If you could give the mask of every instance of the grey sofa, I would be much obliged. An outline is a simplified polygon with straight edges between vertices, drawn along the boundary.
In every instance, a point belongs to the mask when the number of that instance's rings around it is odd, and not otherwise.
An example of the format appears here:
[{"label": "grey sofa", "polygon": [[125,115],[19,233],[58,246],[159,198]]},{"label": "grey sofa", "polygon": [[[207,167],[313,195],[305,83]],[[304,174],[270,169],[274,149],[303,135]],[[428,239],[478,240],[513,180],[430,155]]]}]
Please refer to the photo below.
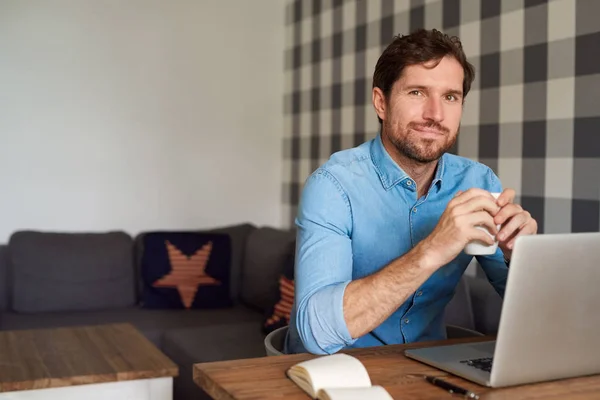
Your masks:
[{"label": "grey sofa", "polygon": [[[295,232],[247,224],[241,224],[202,231],[227,234],[231,237],[232,250],[230,288],[234,305],[228,308],[201,310],[145,309],[140,304],[141,287],[140,263],[144,233],[132,237],[123,232],[89,233],[64,233],[25,231],[15,232],[7,244],[0,246],[0,330],[13,330],[123,322],[130,322],[179,366],[180,375],[174,380],[174,399],[198,399],[209,398],[192,381],[192,367],[193,363],[266,356],[262,324],[267,312],[277,299],[278,281],[286,259],[294,250]],[[447,310],[446,322],[492,335],[496,332],[501,304],[500,298],[484,279],[465,276]]]}]

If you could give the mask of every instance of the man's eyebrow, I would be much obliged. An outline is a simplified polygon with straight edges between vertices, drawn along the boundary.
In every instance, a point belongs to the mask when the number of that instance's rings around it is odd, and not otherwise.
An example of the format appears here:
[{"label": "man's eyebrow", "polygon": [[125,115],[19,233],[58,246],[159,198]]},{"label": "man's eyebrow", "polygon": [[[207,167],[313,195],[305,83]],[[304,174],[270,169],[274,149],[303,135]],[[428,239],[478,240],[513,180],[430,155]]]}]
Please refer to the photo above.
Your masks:
[{"label": "man's eyebrow", "polygon": [[463,95],[463,91],[461,90],[455,89],[451,89],[446,92],[448,94],[454,95],[460,97],[464,96]]},{"label": "man's eyebrow", "polygon": [[417,89],[424,90],[428,90],[429,88],[429,87],[421,85],[412,85],[408,84],[410,85],[404,85],[403,88],[405,90],[411,89],[412,90]]}]

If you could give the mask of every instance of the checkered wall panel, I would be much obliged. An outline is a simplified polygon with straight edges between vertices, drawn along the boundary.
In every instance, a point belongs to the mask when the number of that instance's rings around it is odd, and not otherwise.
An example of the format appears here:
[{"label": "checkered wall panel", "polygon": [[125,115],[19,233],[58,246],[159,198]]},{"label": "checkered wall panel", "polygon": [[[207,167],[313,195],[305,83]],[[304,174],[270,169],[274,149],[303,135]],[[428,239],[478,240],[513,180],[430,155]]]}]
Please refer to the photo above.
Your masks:
[{"label": "checkered wall panel", "polygon": [[541,233],[600,231],[600,108],[597,103],[600,92],[600,25],[596,22],[600,11],[600,0],[432,0],[394,1],[390,0],[294,0],[289,2],[286,15],[287,47],[285,58],[286,76],[283,203],[290,225],[295,217],[304,179],[335,151],[355,146],[375,136],[379,127],[371,102],[372,75],[379,55],[396,34],[406,34],[419,27],[434,28],[460,37],[468,57],[476,69],[476,79],[466,100],[460,135],[454,151],[458,154],[485,163],[497,173],[505,186],[516,189],[519,201],[538,220]]}]

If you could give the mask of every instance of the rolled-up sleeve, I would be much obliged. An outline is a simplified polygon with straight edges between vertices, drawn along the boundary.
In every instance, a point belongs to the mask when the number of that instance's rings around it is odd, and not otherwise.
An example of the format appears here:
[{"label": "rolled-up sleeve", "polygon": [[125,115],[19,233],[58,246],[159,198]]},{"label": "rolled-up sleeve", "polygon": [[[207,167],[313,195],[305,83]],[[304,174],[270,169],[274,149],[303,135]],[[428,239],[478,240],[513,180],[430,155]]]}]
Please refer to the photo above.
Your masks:
[{"label": "rolled-up sleeve", "polygon": [[316,354],[332,354],[353,343],[356,339],[351,338],[343,315],[343,299],[345,290],[352,277],[352,248],[351,239],[352,219],[351,206],[348,198],[338,181],[327,170],[319,169],[312,174],[305,183],[300,201],[296,224],[298,228],[296,254],[295,281],[295,293],[297,329],[306,351]]}]

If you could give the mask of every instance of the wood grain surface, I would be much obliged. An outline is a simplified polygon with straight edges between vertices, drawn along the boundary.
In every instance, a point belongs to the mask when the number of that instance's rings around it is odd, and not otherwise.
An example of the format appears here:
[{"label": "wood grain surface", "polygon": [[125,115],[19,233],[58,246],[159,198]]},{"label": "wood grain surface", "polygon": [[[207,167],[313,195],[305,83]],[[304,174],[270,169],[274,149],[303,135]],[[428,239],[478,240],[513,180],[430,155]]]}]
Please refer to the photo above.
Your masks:
[{"label": "wood grain surface", "polygon": [[46,329],[6,331],[0,331],[0,392],[70,386],[74,385],[177,376],[179,368],[129,323],[107,325]]},{"label": "wood grain surface", "polygon": [[[344,352],[355,356],[365,365],[373,384],[383,386],[394,399],[455,399],[460,397],[449,393],[421,379],[409,376],[413,374],[427,374],[443,377],[451,382],[467,388],[480,395],[480,399],[596,399],[600,399],[600,375],[496,389],[487,388],[410,359],[402,355],[405,349],[431,345],[450,344],[481,341],[493,339],[489,337],[483,337],[404,345],[392,345],[361,349],[351,349]],[[315,357],[309,354],[298,354],[281,356],[194,364],[194,382],[217,400],[243,400],[274,399],[305,400],[311,398],[285,376],[285,371],[294,364]]]}]

